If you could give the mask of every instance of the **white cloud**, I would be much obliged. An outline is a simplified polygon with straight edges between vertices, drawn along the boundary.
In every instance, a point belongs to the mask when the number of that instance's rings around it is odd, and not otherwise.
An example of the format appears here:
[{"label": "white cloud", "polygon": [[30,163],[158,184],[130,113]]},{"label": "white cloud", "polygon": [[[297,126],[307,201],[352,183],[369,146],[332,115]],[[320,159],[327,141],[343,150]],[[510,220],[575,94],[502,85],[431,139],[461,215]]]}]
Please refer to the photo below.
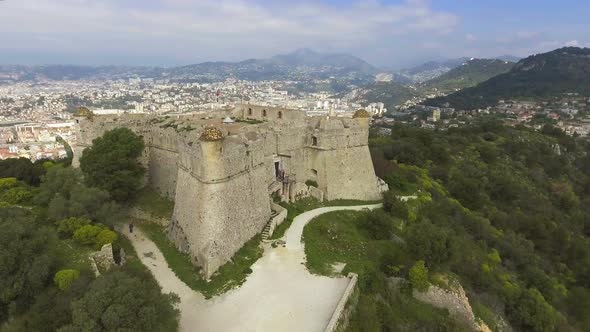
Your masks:
[{"label": "white cloud", "polygon": [[579,40],[573,40],[565,42],[564,46],[573,47],[579,47],[582,45],[577,41]]},{"label": "white cloud", "polygon": [[409,38],[413,36],[450,33],[458,26],[458,18],[450,13],[434,10],[426,0],[408,0],[392,6],[375,0],[362,0],[353,4],[336,6],[314,2],[295,3],[290,1],[258,2],[239,0],[123,0],[14,0],[0,3],[0,39],[7,41],[0,48],[18,50],[32,50],[81,54],[147,54],[165,56],[182,61],[210,59],[240,59],[250,56],[259,56],[304,47],[323,49],[358,49],[377,47],[384,41],[391,42],[392,38]]},{"label": "white cloud", "polygon": [[472,42],[477,41],[477,37],[474,35],[470,33],[468,33],[465,38],[468,42]]}]

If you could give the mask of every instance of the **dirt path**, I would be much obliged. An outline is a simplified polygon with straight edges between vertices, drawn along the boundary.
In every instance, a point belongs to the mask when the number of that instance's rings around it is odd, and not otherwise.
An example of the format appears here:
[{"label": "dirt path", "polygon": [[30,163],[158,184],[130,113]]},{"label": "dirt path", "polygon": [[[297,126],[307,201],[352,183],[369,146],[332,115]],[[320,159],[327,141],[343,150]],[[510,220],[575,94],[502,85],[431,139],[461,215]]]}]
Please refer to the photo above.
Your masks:
[{"label": "dirt path", "polygon": [[304,226],[315,217],[323,213],[340,210],[357,210],[380,207],[378,205],[344,207],[325,207],[306,212],[295,218],[292,225],[285,236],[286,247],[272,248],[266,244],[264,254],[252,267],[253,272],[242,286],[217,297],[207,300],[199,293],[192,290],[179,279],[168,266],[162,254],[153,242],[149,239],[136,227],[132,235],[126,229],[124,234],[129,237],[140,259],[150,270],[162,287],[164,292],[175,292],[182,298],[179,308],[181,312],[180,326],[181,331],[218,332],[233,331],[247,332],[304,331],[308,332],[323,331],[348,283],[347,278],[331,278],[309,274],[304,264],[305,256],[301,237]]}]

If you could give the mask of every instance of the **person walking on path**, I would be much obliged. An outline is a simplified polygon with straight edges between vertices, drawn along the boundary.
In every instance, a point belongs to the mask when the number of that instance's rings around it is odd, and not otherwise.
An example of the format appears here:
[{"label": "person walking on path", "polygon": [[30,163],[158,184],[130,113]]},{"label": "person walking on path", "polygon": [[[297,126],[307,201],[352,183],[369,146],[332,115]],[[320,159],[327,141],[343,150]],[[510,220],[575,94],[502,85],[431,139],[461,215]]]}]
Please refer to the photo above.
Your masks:
[{"label": "person walking on path", "polygon": [[133,233],[133,226],[134,228],[133,222],[130,222],[129,225],[129,232],[132,233]]}]

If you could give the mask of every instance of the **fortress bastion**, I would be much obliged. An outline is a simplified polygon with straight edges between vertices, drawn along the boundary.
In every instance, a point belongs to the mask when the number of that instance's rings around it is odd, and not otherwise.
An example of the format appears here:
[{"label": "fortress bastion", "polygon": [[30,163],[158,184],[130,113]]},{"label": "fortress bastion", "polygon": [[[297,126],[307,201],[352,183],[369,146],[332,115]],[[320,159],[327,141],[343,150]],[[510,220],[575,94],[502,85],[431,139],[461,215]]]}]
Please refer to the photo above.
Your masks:
[{"label": "fortress bastion", "polygon": [[[244,104],[228,110],[204,112],[196,114],[163,116],[131,114],[101,116],[75,117],[78,124],[77,142],[74,148],[74,167],[83,150],[106,131],[119,127],[127,127],[143,137],[146,147],[140,161],[146,169],[146,184],[164,196],[174,200],[175,206],[172,219],[167,227],[168,236],[180,250],[188,254],[207,278],[226,262],[250,239],[262,230],[271,217],[271,194],[276,191],[284,201],[292,201],[310,195],[324,200],[347,199],[370,200],[380,199],[382,190],[387,186],[375,175],[368,147],[369,118],[361,111],[353,118],[325,117],[307,117],[303,111]],[[306,185],[309,180],[315,182],[313,187]],[[222,121],[228,117],[236,121]]]}]

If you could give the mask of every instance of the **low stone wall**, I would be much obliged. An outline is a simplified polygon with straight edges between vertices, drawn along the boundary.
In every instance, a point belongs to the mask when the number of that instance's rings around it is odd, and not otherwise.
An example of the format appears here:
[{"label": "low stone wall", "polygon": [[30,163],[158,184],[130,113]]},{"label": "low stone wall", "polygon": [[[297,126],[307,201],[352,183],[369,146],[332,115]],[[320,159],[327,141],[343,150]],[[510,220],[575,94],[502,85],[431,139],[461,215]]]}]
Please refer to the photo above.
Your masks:
[{"label": "low stone wall", "polygon": [[348,325],[348,322],[353,309],[356,305],[356,300],[359,296],[354,296],[358,279],[358,275],[354,273],[349,273],[348,278],[350,279],[348,285],[339,302],[327,326],[324,331],[327,332],[335,332],[344,331]]},{"label": "low stone wall", "polygon": [[316,187],[310,186],[308,188],[310,196],[316,198],[318,201],[323,202],[324,200],[324,192]]},{"label": "low stone wall", "polygon": [[91,267],[95,274],[95,276],[98,276],[105,272],[109,270],[114,266],[121,266],[125,263],[126,259],[124,250],[121,247],[119,253],[120,261],[121,262],[117,263],[114,255],[113,248],[112,244],[109,243],[102,246],[101,250],[90,254],[89,259],[91,263]]},{"label": "low stone wall", "polygon": [[171,218],[164,218],[156,216],[148,212],[137,207],[130,207],[127,211],[127,215],[132,218],[143,220],[159,224],[160,225],[166,227],[170,224]]},{"label": "low stone wall", "polygon": [[270,226],[268,235],[269,237],[273,234],[276,227],[281,224],[286,219],[287,215],[287,210],[281,206],[273,202],[271,202],[271,209],[277,212],[277,215],[272,218],[270,222]]}]

